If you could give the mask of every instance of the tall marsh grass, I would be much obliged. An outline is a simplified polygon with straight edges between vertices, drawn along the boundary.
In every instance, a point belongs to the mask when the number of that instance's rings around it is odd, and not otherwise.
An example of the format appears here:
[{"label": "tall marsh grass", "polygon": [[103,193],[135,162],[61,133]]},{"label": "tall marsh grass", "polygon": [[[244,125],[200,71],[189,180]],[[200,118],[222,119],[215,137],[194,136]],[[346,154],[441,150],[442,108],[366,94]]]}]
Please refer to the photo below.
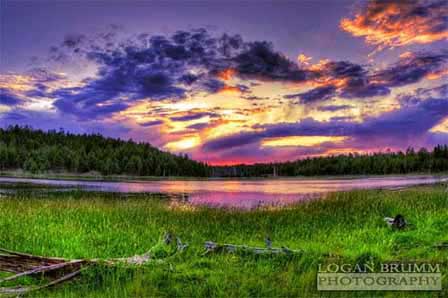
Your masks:
[{"label": "tall marsh grass", "polygon": [[[26,191],[0,197],[0,247],[40,255],[73,258],[110,258],[130,256],[143,253],[156,244],[165,230],[174,233],[190,245],[188,249],[164,262],[154,262],[138,268],[95,268],[85,271],[80,278],[64,285],[31,294],[31,296],[58,297],[209,297],[213,296],[232,297],[447,297],[448,250],[434,248],[435,243],[448,242],[448,194],[444,185],[428,187],[417,187],[400,191],[373,190],[336,193],[325,199],[312,201],[282,209],[268,208],[254,211],[228,210],[173,205],[161,198],[147,194],[127,195],[73,191],[54,193],[37,193]],[[326,262],[333,258],[353,262],[365,258],[386,261],[394,260],[435,262],[442,263],[444,292],[438,293],[374,292],[319,293],[316,289],[316,273],[318,264]],[[273,246],[283,246],[304,251],[299,255],[274,257],[243,255],[202,255],[204,242],[210,240],[219,242],[263,246],[267,234],[273,240]],[[383,217],[401,214],[414,226],[403,231],[394,231],[384,223]]]}]

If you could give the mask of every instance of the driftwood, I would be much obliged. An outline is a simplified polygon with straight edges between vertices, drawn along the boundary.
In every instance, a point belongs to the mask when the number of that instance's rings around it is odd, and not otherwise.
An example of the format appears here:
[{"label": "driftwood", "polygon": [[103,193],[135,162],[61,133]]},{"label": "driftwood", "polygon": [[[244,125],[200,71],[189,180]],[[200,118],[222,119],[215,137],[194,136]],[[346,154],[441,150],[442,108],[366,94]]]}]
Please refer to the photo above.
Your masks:
[{"label": "driftwood", "polygon": [[270,240],[266,240],[267,248],[257,247],[253,247],[245,245],[225,244],[221,244],[211,241],[206,241],[204,246],[205,250],[204,254],[224,252],[227,253],[250,253],[258,255],[276,255],[281,254],[290,255],[302,252],[299,250],[292,250],[286,247],[282,247],[276,248],[271,246]]},{"label": "driftwood", "polygon": [[[72,259],[45,257],[37,256],[13,251],[0,248],[0,271],[8,272],[15,274],[0,280],[0,295],[17,295],[53,286],[72,279],[78,275],[89,266],[101,264],[108,266],[113,266],[118,264],[141,265],[157,259],[159,260],[173,255],[178,252],[183,251],[187,246],[178,238],[167,232],[161,241],[146,253],[142,255],[138,255],[126,258],[119,258],[103,260],[101,259]],[[50,281],[43,285],[29,286],[1,287],[2,283],[15,280],[25,276],[45,278]]]},{"label": "driftwood", "polygon": [[402,215],[398,214],[393,218],[389,217],[385,217],[384,220],[389,226],[395,229],[400,230],[401,230],[409,226],[408,222],[405,219]]},{"label": "driftwood", "polygon": [[53,258],[37,256],[21,253],[0,248],[0,271],[14,273],[14,275],[1,279],[0,280],[0,284],[8,281],[12,281],[22,277],[28,276],[32,277],[37,275],[44,276],[50,279],[50,280],[47,284],[38,286],[30,286],[0,287],[0,294],[22,294],[27,292],[52,286],[73,278],[81,272],[82,267],[91,262],[87,260],[74,260],[59,258]]}]

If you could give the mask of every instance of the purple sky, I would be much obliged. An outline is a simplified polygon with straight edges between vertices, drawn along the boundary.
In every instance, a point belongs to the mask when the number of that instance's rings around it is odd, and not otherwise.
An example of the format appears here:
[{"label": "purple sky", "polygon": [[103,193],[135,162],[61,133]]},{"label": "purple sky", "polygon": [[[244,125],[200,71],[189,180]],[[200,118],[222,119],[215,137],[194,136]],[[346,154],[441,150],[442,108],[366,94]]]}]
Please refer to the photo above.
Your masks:
[{"label": "purple sky", "polygon": [[448,73],[448,53],[445,49],[448,37],[448,3],[440,0],[398,2],[360,1],[132,1],[17,1],[5,0],[1,2],[0,71],[0,125],[22,124],[44,129],[63,129],[75,132],[98,132],[110,136],[147,141],[165,150],[187,153],[195,158],[217,164],[286,160],[319,155],[404,149],[409,146],[426,147],[448,142],[448,100],[446,80]]}]

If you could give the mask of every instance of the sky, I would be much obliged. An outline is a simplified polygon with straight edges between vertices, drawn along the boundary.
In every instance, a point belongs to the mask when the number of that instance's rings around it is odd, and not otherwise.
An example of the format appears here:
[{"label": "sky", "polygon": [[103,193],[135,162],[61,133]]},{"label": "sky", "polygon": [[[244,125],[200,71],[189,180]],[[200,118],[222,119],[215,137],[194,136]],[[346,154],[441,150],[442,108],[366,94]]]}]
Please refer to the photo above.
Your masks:
[{"label": "sky", "polygon": [[78,133],[97,133],[117,138],[148,142],[162,149],[216,165],[281,161],[354,152],[365,153],[405,150],[409,147],[429,149],[437,144],[448,144],[448,0],[392,1],[305,0],[295,1],[89,1],[1,0],[0,5],[0,128],[18,124],[46,130],[52,129]]}]

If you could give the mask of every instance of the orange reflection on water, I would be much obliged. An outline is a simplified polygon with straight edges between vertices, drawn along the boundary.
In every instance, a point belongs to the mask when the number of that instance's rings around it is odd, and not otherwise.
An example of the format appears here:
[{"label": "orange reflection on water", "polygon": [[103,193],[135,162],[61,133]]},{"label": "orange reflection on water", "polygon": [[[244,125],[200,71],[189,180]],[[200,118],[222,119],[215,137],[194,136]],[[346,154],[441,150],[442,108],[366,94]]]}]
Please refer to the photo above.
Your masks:
[{"label": "orange reflection on water", "polygon": [[[416,176],[387,176],[389,177],[345,179],[314,179],[298,178],[266,179],[228,180],[221,179],[209,180],[138,181],[130,182],[65,181],[61,180],[33,179],[0,177],[0,182],[25,182],[68,187],[66,186],[80,187],[86,190],[133,193],[140,192],[166,194],[170,197],[176,198],[179,203],[173,203],[172,208],[178,207],[186,211],[194,211],[196,205],[204,205],[212,207],[240,208],[247,209],[269,206],[282,206],[305,200],[314,199],[321,197],[328,193],[339,191],[346,191],[358,189],[389,188],[394,188],[448,181],[448,177]],[[190,204],[192,208],[182,205],[186,203]]]}]

